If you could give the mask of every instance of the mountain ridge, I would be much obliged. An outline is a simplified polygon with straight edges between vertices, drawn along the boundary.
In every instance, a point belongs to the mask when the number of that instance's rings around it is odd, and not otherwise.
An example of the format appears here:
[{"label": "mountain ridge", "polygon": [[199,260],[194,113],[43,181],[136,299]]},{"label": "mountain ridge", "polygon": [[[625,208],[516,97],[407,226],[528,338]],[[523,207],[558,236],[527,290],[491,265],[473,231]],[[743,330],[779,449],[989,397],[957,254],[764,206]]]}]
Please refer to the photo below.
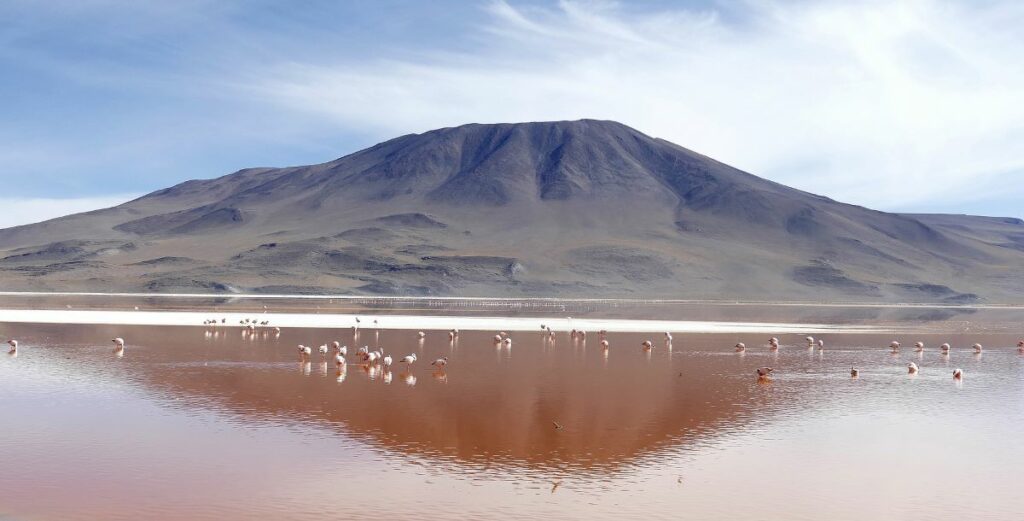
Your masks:
[{"label": "mountain ridge", "polygon": [[[646,296],[695,298],[872,299],[883,301],[1013,301],[1024,286],[1024,222],[1015,219],[939,214],[892,214],[851,205],[767,180],[616,122],[582,119],[577,121],[461,125],[401,136],[324,163],[306,166],[248,168],[214,179],[185,181],[111,208],[0,231],[1,279],[9,289],[93,289],[104,285],[124,289],[191,291],[216,287],[259,292],[271,287],[324,292],[488,296]],[[46,254],[11,258],[10,252],[36,248]],[[194,262],[157,261],[178,256]]]}]

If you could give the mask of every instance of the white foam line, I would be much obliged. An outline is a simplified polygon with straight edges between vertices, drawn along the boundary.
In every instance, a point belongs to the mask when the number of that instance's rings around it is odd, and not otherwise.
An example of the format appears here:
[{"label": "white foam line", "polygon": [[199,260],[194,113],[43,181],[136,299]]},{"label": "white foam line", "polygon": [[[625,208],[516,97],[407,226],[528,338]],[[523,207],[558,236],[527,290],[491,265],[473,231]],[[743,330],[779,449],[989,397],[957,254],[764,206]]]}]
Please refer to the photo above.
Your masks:
[{"label": "white foam line", "polygon": [[202,322],[211,318],[226,319],[226,323],[217,327],[225,330],[238,329],[240,320],[248,319],[266,320],[273,326],[285,328],[352,328],[357,316],[362,320],[361,328],[365,330],[373,329],[373,319],[383,329],[402,329],[448,330],[453,329],[487,331],[540,331],[540,325],[544,324],[556,331],[567,331],[574,328],[590,331],[604,330],[620,332],[741,333],[866,333],[887,331],[876,327],[814,324],[614,319],[551,317],[489,317],[347,314],[269,313],[226,313],[163,311],[59,310],[0,309],[0,322],[17,323],[39,323],[174,326],[203,326]]}]

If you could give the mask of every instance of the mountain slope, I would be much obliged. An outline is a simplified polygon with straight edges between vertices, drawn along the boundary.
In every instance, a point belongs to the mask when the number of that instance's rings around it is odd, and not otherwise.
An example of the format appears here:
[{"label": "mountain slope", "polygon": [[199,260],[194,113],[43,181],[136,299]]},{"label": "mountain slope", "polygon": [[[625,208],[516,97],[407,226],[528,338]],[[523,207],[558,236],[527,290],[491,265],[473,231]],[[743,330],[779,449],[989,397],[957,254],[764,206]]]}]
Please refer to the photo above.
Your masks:
[{"label": "mountain slope", "polygon": [[327,163],[303,167],[246,169],[217,179],[188,181],[113,208],[0,231],[0,279],[11,289],[91,289],[541,296],[586,296],[974,302],[978,300],[1013,301],[1024,286],[1024,223],[1006,219],[888,214],[842,203],[770,182],[613,121],[583,121],[461,126],[399,137]]}]

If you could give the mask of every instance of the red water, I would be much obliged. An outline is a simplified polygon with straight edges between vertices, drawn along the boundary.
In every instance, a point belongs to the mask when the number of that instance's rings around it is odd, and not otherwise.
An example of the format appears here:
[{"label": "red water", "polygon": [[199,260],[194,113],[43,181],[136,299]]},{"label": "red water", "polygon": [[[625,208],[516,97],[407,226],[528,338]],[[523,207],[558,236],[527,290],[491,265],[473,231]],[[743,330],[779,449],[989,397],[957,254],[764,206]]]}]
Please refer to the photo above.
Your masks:
[{"label": "red water", "polygon": [[[513,348],[495,347],[492,332],[465,332],[452,344],[444,332],[430,332],[422,344],[410,332],[382,332],[379,345],[398,358],[414,351],[421,359],[410,368],[396,367],[389,372],[350,363],[344,372],[321,360],[314,347],[337,338],[350,347],[378,344],[373,330],[364,330],[357,342],[350,331],[286,330],[280,337],[243,335],[236,327],[206,334],[201,328],[9,325],[2,332],[21,341],[19,356],[0,358],[0,519],[739,519],[1024,519],[1024,500],[1016,480],[1024,452],[1015,442],[1024,426],[1024,361],[1011,335],[991,334],[909,335],[900,354],[889,354],[890,336],[854,335],[829,337],[825,352],[806,350],[801,339],[785,337],[778,353],[767,350],[763,338],[726,335],[676,335],[671,351],[656,333],[609,335],[610,349],[603,351],[594,332],[584,344],[562,334],[551,344],[538,333],[516,333]],[[111,337],[123,336],[128,344],[122,358],[112,353]],[[758,381],[753,372],[762,365],[776,368],[772,381]],[[311,362],[299,362],[296,344],[314,345]],[[437,372],[428,362],[448,355],[448,369]],[[947,341],[956,346],[949,357],[942,356],[934,346]],[[980,357],[966,348],[975,341],[989,346]],[[923,354],[907,346],[920,339],[930,345]],[[905,373],[909,360],[922,366],[916,377]],[[951,378],[953,367],[965,369],[962,383]],[[748,344],[745,355],[732,352],[737,340]],[[656,347],[645,353],[639,343],[649,337]],[[859,379],[849,378],[851,365],[861,370]]]}]

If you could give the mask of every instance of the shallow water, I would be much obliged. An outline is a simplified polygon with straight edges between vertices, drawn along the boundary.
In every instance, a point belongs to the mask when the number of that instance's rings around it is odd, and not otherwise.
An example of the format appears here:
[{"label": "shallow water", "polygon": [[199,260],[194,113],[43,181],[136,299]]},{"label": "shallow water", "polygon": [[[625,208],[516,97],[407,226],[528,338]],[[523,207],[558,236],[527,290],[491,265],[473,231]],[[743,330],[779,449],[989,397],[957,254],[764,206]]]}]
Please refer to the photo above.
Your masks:
[{"label": "shallow water", "polygon": [[[515,333],[513,348],[495,347],[491,332],[465,332],[452,344],[444,332],[430,332],[421,344],[411,332],[362,330],[357,341],[350,330],[286,330],[280,335],[244,335],[236,328],[88,326],[19,324],[2,326],[0,333],[21,340],[19,355],[0,360],[0,519],[679,519],[1018,519],[1024,517],[1024,500],[1017,481],[1024,451],[1016,442],[1024,426],[1024,357],[1013,347],[1018,338],[1002,332],[923,334],[903,336],[904,348],[895,356],[886,347],[893,336],[861,334],[826,337],[826,351],[808,351],[800,338],[785,337],[779,352],[769,352],[761,335],[676,335],[671,351],[657,334],[611,334],[609,351],[601,350],[596,333],[577,343],[562,332],[552,344],[537,333]],[[341,372],[314,352],[310,364],[300,362],[295,344],[319,345],[336,339],[350,346],[378,344],[397,357],[416,351],[421,359],[411,367],[380,371],[351,363]],[[111,337],[124,336],[129,345],[120,359],[111,350]],[[762,365],[776,368],[773,380],[759,383],[753,372]],[[428,363],[441,355],[451,358],[446,372],[435,371]],[[944,341],[955,346],[947,358],[934,347]],[[930,346],[923,354],[908,346],[920,338]],[[965,378],[959,384],[950,376],[954,367],[964,368]],[[976,341],[988,346],[979,357],[967,347]],[[910,360],[922,366],[916,377],[905,372]],[[650,337],[656,347],[648,354],[638,344]],[[748,344],[746,354],[732,352],[737,340]],[[860,368],[860,378],[850,379],[849,367]]]}]

